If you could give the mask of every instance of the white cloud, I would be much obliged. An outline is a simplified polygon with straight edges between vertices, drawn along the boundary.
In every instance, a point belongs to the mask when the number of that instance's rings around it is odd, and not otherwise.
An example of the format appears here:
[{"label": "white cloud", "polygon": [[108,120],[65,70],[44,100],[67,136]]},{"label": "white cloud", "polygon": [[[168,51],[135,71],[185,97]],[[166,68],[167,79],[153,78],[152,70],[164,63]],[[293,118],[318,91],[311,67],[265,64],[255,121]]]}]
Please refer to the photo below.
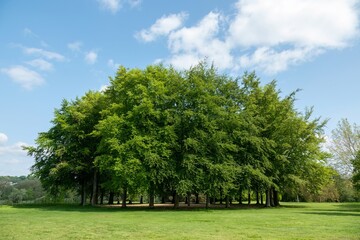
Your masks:
[{"label": "white cloud", "polygon": [[39,38],[37,34],[33,33],[33,31],[32,30],[28,28],[24,28],[23,31],[24,35],[27,36],[38,38]]},{"label": "white cloud", "polygon": [[24,89],[31,90],[33,87],[41,85],[44,83],[44,80],[40,74],[23,66],[12,66],[14,67],[7,68],[3,68],[2,67],[1,72],[7,75],[16,83],[21,85]]},{"label": "white cloud", "polygon": [[142,0],[128,0],[128,2],[131,8],[134,8],[140,6],[142,2]]},{"label": "white cloud", "polygon": [[188,67],[206,58],[209,62],[213,62],[220,69],[233,69],[254,68],[272,74],[285,70],[290,66],[311,60],[318,55],[330,50],[338,49],[350,46],[353,40],[359,36],[359,23],[356,5],[358,1],[354,0],[252,0],[239,0],[235,6],[235,14],[231,16],[224,16],[219,13],[211,12],[206,15],[196,25],[188,27],[181,27],[183,21],[174,28],[161,28],[161,24],[165,17],[159,19],[149,29],[141,31],[135,36],[145,41],[154,41],[159,35],[167,36],[170,55],[165,61],[179,68]]},{"label": "white cloud", "polygon": [[67,45],[69,49],[73,51],[78,52],[80,51],[82,46],[82,42],[78,41],[77,41],[70,43]]},{"label": "white cloud", "polygon": [[25,28],[24,27],[23,32],[25,36],[37,39],[43,47],[48,47],[48,44],[44,41],[35,33],[30,29],[29,28]]},{"label": "white cloud", "polygon": [[62,55],[58,53],[49,51],[43,49],[35,48],[22,47],[25,53],[31,55],[39,56],[45,58],[49,60],[64,61],[65,59],[66,58]]},{"label": "white cloud", "polygon": [[230,53],[230,47],[226,42],[219,39],[218,36],[221,30],[220,27],[223,18],[220,13],[211,12],[203,18],[198,24],[191,28],[184,27],[169,34],[168,45],[173,55],[168,61],[176,67],[188,67],[191,65],[196,64],[199,60],[207,58],[211,61],[213,61],[216,66],[220,68],[225,68],[232,64],[233,59]]},{"label": "white cloud", "polygon": [[121,1],[119,0],[99,0],[97,1],[101,4],[99,5],[106,10],[108,10],[114,14],[121,8]]},{"label": "white cloud", "polygon": [[0,132],[0,145],[1,145],[5,144],[8,140],[8,138],[6,134]]},{"label": "white cloud", "polygon": [[41,59],[35,59],[31,61],[25,62],[29,65],[43,71],[49,71],[53,69],[53,67],[52,63],[49,62],[45,60],[40,58]]},{"label": "white cloud", "polygon": [[150,42],[156,40],[157,37],[164,36],[168,35],[171,32],[177,29],[183,25],[183,23],[187,17],[187,13],[181,12],[183,13],[176,14],[172,14],[165,16],[164,16],[159,19],[148,29],[144,29],[137,33],[136,33],[135,37],[146,42]]},{"label": "white cloud", "polygon": [[355,1],[351,0],[271,0],[264,1],[259,0],[242,0],[237,3],[237,8],[238,12],[235,18],[231,23],[229,29],[230,38],[234,45],[247,46],[276,46],[280,44],[290,44],[301,47],[342,47],[347,45],[348,41],[356,35],[358,22],[355,7]]},{"label": "white cloud", "polygon": [[84,58],[86,62],[86,63],[90,64],[94,64],[97,60],[98,55],[97,54],[95,51],[89,51],[91,52],[87,52],[85,55],[85,58]]},{"label": "white cloud", "polygon": [[287,69],[289,65],[295,65],[308,60],[322,53],[322,50],[318,49],[318,50],[311,48],[296,48],[277,51],[271,48],[267,47],[260,47],[255,50],[251,55],[242,55],[239,59],[239,66],[246,68],[250,68],[261,69],[268,74],[272,74],[283,71]]},{"label": "white cloud", "polygon": [[29,156],[28,158],[27,153],[24,149],[23,151],[23,146],[28,146],[28,144],[22,142],[18,142],[12,145],[0,145],[0,175],[3,176],[10,175],[14,176],[27,175],[29,174],[29,170],[33,162]]},{"label": "white cloud", "polygon": [[102,85],[99,90],[101,92],[105,92],[109,87],[109,85]]},{"label": "white cloud", "polygon": [[120,65],[119,63],[115,63],[113,59],[109,59],[108,62],[108,66],[113,69],[116,70],[117,70]]}]

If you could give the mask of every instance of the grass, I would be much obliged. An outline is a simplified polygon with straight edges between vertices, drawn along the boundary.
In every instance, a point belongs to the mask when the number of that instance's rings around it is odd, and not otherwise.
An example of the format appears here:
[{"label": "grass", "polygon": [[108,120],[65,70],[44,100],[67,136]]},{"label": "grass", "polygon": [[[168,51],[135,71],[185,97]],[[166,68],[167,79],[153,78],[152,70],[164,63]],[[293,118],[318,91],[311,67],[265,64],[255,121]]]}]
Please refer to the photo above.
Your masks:
[{"label": "grass", "polygon": [[360,203],[283,203],[282,207],[269,209],[262,208],[236,209],[214,209],[208,210],[202,209],[182,210],[135,208],[129,208],[125,209],[117,208],[82,207],[73,205],[32,205],[0,206],[0,239],[360,239]]}]

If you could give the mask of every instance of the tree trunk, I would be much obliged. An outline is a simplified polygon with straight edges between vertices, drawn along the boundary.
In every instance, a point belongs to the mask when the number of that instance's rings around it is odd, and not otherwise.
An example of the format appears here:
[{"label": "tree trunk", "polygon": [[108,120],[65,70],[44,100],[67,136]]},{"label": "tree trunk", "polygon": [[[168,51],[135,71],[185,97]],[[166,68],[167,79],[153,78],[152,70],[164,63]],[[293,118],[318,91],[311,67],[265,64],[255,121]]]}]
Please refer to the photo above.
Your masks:
[{"label": "tree trunk", "polygon": [[230,196],[226,195],[226,200],[225,198],[226,202],[226,208],[229,208],[229,197]]},{"label": "tree trunk", "polygon": [[257,189],[256,194],[256,204],[259,205],[260,204],[259,199],[259,193]]},{"label": "tree trunk", "polygon": [[251,192],[249,188],[248,190],[248,205],[252,204],[251,203]]},{"label": "tree trunk", "polygon": [[165,202],[165,196],[163,195],[161,199],[161,203],[164,204]]},{"label": "tree trunk", "polygon": [[109,197],[108,204],[114,204],[114,192],[111,191],[109,194]]},{"label": "tree trunk", "polygon": [[143,196],[141,194],[140,200],[140,204],[143,204]]},{"label": "tree trunk", "polygon": [[84,206],[85,206],[86,202],[86,191],[85,180],[82,181],[81,197],[81,205]]},{"label": "tree trunk", "polygon": [[195,203],[198,204],[199,204],[199,194],[197,192],[195,195],[196,198]]},{"label": "tree trunk", "polygon": [[172,194],[172,199],[171,203],[174,204],[175,204],[176,192],[177,191],[173,191]]},{"label": "tree trunk", "polygon": [[100,197],[100,203],[102,206],[103,203],[105,191],[102,187]]},{"label": "tree trunk", "polygon": [[209,205],[210,199],[208,195],[206,195],[206,209],[210,208],[209,207]]},{"label": "tree trunk", "polygon": [[125,208],[126,208],[126,204],[127,194],[127,187],[123,187],[122,200],[122,207]]},{"label": "tree trunk", "polygon": [[154,197],[155,199],[154,192],[154,183],[152,182],[150,182],[149,191],[149,206],[150,208],[154,208],[154,199],[155,201]]},{"label": "tree trunk", "polygon": [[97,187],[97,176],[98,174],[97,169],[94,169],[93,180],[92,196],[91,201],[91,205],[93,206],[97,204],[98,203],[97,198],[98,200]]},{"label": "tree trunk", "polygon": [[261,191],[260,196],[261,205],[263,205],[263,193]]},{"label": "tree trunk", "polygon": [[240,186],[239,191],[239,203],[241,206],[242,202],[242,189]]},{"label": "tree trunk", "polygon": [[279,206],[280,205],[279,202],[278,192],[274,187],[273,191],[274,203],[275,206]]},{"label": "tree trunk", "polygon": [[191,197],[191,193],[187,193],[187,205],[189,208],[191,203],[190,202]]},{"label": "tree trunk", "polygon": [[275,205],[274,200],[273,189],[274,189],[273,186],[270,190],[270,203],[273,208]]},{"label": "tree trunk", "polygon": [[175,199],[174,208],[178,208],[179,206],[179,197],[177,193],[175,193]]},{"label": "tree trunk", "polygon": [[267,189],[266,192],[266,207],[271,207],[270,200],[271,196],[270,195],[270,189]]},{"label": "tree trunk", "polygon": [[220,189],[220,205],[224,204],[223,203],[223,191],[221,187]]}]

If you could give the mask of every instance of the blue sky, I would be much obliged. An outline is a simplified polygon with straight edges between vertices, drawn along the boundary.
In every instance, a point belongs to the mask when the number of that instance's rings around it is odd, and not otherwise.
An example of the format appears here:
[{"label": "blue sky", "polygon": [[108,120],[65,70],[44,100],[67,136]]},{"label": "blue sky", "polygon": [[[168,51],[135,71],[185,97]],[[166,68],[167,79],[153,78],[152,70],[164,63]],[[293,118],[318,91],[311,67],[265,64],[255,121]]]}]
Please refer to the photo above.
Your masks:
[{"label": "blue sky", "polygon": [[221,72],[234,76],[241,76],[243,72],[255,70],[264,84],[274,79],[278,80],[278,86],[285,95],[299,88],[296,106],[301,111],[306,107],[315,106],[314,116],[330,119],[326,129],[328,137],[341,118],[347,118],[351,122],[360,124],[359,90],[360,81],[359,0],[249,0],[215,1],[103,0],[49,1],[42,0],[22,1],[1,0],[0,6],[0,175],[27,175],[33,160],[21,149],[21,145],[33,145],[38,133],[49,129],[54,109],[60,106],[62,99],[73,99],[89,90],[99,90],[108,84],[108,77],[114,75],[117,66],[122,65],[129,68],[137,67],[142,68],[155,63],[171,64],[179,69],[187,68],[205,58],[216,65]]}]

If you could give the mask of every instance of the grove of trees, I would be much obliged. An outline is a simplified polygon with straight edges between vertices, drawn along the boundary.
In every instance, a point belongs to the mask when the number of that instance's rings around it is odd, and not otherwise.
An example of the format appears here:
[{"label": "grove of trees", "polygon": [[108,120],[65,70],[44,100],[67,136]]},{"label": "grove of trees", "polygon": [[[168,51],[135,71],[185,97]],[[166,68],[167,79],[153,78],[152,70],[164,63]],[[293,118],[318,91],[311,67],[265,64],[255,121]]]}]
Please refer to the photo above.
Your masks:
[{"label": "grove of trees", "polygon": [[33,174],[39,178],[47,191],[55,195],[67,190],[78,191],[83,205],[89,199],[92,204],[102,203],[105,195],[109,203],[113,203],[116,196],[121,196],[123,206],[133,199],[147,199],[150,207],[154,206],[155,197],[161,196],[164,202],[170,196],[176,208],[182,198],[190,204],[191,195],[199,202],[199,196],[203,196],[207,207],[214,200],[224,201],[228,207],[230,201],[241,200],[244,194],[260,203],[263,197],[265,206],[278,206],[280,198],[292,201],[307,194],[318,194],[323,187],[330,183],[333,170],[326,165],[327,155],[321,146],[323,140],[323,128],[326,122],[312,116],[312,108],[300,112],[294,106],[296,90],[285,97],[278,91],[275,80],[263,86],[255,73],[245,73],[240,79],[219,74],[214,67],[201,63],[184,72],[160,65],[148,66],[145,70],[119,67],[115,77],[110,79],[110,84],[104,92],[91,91],[73,101],[63,100],[60,108],[56,109],[51,128],[47,131],[40,133],[36,141],[36,146],[26,148],[29,154],[34,157],[35,163],[32,167]]}]

